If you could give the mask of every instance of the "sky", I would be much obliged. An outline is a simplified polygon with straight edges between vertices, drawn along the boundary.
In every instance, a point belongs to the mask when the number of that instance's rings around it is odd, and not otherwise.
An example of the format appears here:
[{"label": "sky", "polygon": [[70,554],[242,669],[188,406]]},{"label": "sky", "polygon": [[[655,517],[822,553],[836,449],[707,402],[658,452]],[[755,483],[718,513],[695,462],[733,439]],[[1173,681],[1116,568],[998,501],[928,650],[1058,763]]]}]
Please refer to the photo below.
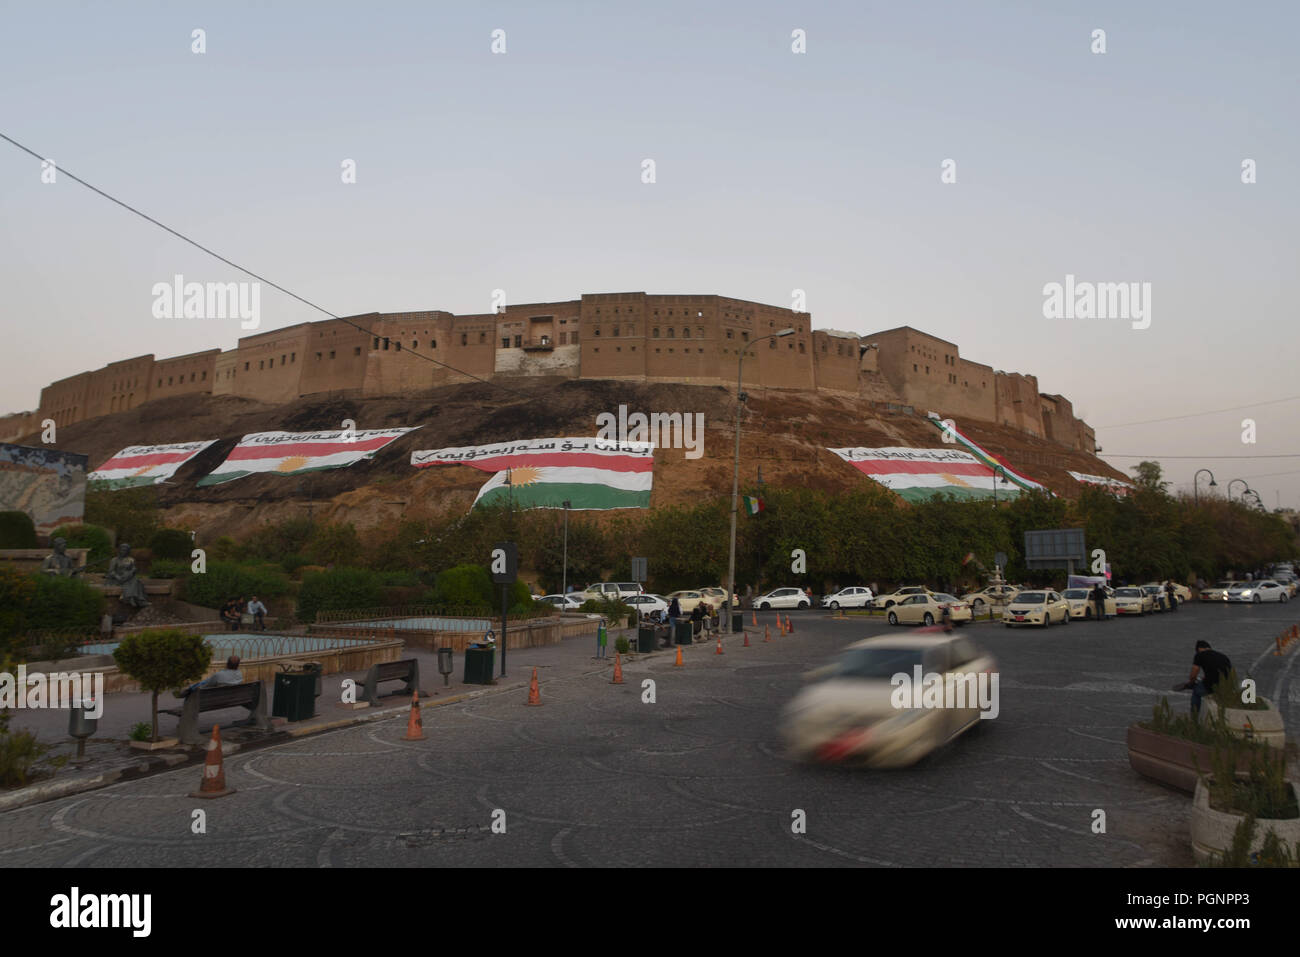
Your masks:
[{"label": "sky", "polygon": [[[1102,457],[1120,469],[1156,458],[1178,490],[1208,467],[1220,492],[1240,477],[1271,507],[1300,508],[1300,324],[1293,287],[1300,262],[1299,4],[1238,2],[580,3],[0,3],[0,132],[215,251],[339,315],[411,310],[490,311],[493,289],[517,303],[566,300],[601,291],[716,294],[785,306],[803,289],[814,326],[867,333],[906,324],[957,343],[964,358],[1037,376],[1041,392],[1065,394],[1097,432]],[[154,318],[154,283],[239,281],[241,274],[62,176],[43,183],[40,161],[0,140],[0,314],[10,359],[0,380],[0,413],[34,408],[47,382],[135,355],[170,356],[237,343],[239,320]],[[1076,281],[1150,284],[1150,320],[1045,317],[1045,285]],[[263,287],[261,331],[323,317],[317,311]],[[343,183],[343,161],[355,161],[356,182]],[[193,30],[204,30],[205,52],[193,52]],[[505,53],[492,52],[495,30],[504,31]],[[654,183],[642,182],[645,159],[654,160]],[[1244,161],[1254,161],[1255,183],[1243,183]]]}]

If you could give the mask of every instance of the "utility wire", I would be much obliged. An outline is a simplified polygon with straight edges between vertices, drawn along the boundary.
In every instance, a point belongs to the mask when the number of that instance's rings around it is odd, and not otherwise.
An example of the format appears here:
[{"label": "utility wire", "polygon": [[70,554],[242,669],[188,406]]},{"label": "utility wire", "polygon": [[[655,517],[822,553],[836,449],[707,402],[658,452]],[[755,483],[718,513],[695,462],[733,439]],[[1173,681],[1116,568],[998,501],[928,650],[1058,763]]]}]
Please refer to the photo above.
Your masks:
[{"label": "utility wire", "polygon": [[1128,423],[1096,427],[1096,429],[1113,429],[1200,417],[1245,409],[1252,409],[1261,406],[1276,404],[1300,400],[1300,395],[1271,400],[1261,401],[1239,406],[1203,412],[1180,415]]},{"label": "utility wire", "polygon": [[[140,217],[175,237],[229,266],[277,290],[307,306],[333,319],[344,322],[372,338],[376,337],[375,332],[345,317],[338,316],[321,306],[229,259],[77,176],[62,166],[57,166],[57,173],[64,175],[102,197]],[[414,350],[407,349],[410,354],[456,373],[524,399],[530,399],[534,397],[491,380],[475,375]],[[0,138],[35,158],[44,162],[47,158],[0,131]]]},{"label": "utility wire", "polygon": [[1215,460],[1236,459],[1243,459],[1300,458],[1300,453],[1244,455],[1211,455],[1207,454],[1191,455],[1162,455],[1156,454],[1142,455],[1101,452],[1098,457],[1124,457],[1154,460],[1161,459],[1211,459]]}]

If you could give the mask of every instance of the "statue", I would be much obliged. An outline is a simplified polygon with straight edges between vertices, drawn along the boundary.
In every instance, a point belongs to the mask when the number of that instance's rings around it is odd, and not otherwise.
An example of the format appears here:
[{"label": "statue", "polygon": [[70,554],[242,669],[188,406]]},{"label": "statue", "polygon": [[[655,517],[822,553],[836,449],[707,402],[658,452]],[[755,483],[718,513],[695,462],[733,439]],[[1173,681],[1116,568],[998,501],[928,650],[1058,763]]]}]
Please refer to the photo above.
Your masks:
[{"label": "statue", "polygon": [[103,582],[107,585],[119,585],[122,591],[120,600],[137,608],[147,607],[150,603],[147,598],[143,582],[137,577],[135,561],[130,555],[130,546],[124,543],[118,546],[118,554],[111,561]]},{"label": "statue", "polygon": [[57,536],[52,542],[53,552],[46,557],[41,567],[41,573],[66,577],[74,574],[78,571],[75,559],[66,554],[66,539]]}]

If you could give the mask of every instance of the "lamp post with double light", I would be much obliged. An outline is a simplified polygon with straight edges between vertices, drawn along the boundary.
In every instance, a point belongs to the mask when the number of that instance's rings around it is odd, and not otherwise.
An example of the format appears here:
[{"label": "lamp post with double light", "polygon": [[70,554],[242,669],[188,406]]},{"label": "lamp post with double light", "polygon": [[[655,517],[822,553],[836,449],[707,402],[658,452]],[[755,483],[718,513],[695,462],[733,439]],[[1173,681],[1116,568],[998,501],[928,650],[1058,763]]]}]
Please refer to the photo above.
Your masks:
[{"label": "lamp post with double light", "polygon": [[725,619],[725,631],[730,632],[734,613],[735,571],[739,467],[740,460],[741,410],[747,397],[743,389],[743,360],[748,349],[765,340],[785,337],[795,333],[795,328],[786,328],[770,335],[753,340],[741,349],[738,361],[738,376],[736,418],[735,425],[735,446],[733,472],[733,488],[731,500],[729,558],[727,592],[724,601],[728,610]]}]

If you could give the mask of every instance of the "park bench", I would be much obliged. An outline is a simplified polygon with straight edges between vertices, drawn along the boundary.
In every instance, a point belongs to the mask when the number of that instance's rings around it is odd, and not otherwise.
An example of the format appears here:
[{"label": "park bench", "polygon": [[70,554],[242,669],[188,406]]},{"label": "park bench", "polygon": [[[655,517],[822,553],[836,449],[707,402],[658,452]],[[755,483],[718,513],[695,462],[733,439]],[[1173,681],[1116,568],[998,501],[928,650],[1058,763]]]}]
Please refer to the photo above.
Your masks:
[{"label": "park bench", "polygon": [[406,683],[401,693],[409,696],[418,690],[419,682],[419,667],[417,659],[411,658],[372,665],[364,678],[355,681],[359,690],[364,689],[360,699],[366,701],[373,707],[378,707],[378,685],[385,681],[402,680]]},{"label": "park bench", "polygon": [[198,721],[200,713],[244,706],[249,712],[249,717],[236,724],[251,724],[263,731],[273,730],[267,714],[265,696],[262,681],[248,683],[197,689],[184,697],[182,706],[178,708],[164,709],[162,713],[180,716],[178,736],[182,743],[188,745],[200,745],[204,742],[199,731]]}]

